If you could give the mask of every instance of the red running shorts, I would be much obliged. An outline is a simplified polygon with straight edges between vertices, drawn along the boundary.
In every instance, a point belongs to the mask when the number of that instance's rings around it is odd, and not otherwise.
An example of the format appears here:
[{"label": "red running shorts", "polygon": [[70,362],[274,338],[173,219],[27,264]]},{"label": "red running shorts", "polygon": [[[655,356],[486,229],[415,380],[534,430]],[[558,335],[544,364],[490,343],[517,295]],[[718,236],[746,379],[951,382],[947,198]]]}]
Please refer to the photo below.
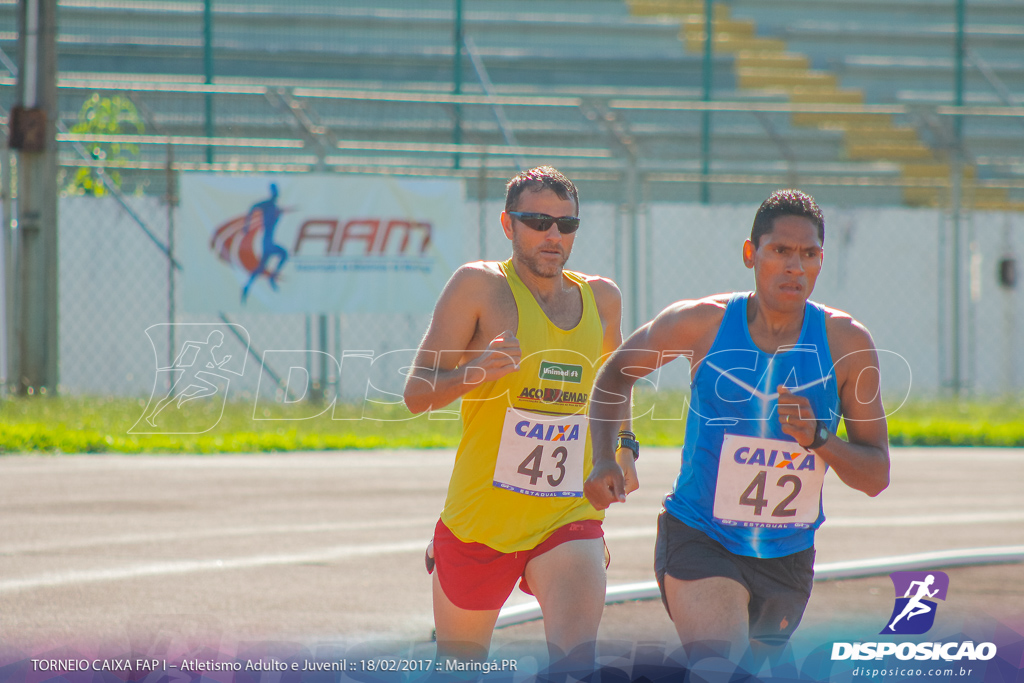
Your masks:
[{"label": "red running shorts", "polygon": [[433,537],[433,552],[441,588],[450,601],[459,608],[469,610],[496,610],[501,608],[518,581],[521,590],[529,594],[533,594],[525,578],[525,567],[530,560],[567,541],[603,538],[602,522],[598,520],[584,520],[570,523],[558,528],[546,539],[533,549],[511,553],[502,553],[482,543],[460,541],[439,519]]}]

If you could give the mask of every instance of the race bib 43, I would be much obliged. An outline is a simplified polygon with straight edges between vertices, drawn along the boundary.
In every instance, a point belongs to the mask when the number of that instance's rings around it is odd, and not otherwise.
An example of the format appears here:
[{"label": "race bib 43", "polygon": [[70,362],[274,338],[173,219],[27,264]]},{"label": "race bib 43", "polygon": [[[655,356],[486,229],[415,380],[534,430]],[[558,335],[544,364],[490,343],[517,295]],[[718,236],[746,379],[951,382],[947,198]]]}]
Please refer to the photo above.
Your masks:
[{"label": "race bib 43", "polygon": [[507,408],[493,479],[493,486],[528,495],[546,497],[582,497],[587,420],[586,415],[545,415]]}]

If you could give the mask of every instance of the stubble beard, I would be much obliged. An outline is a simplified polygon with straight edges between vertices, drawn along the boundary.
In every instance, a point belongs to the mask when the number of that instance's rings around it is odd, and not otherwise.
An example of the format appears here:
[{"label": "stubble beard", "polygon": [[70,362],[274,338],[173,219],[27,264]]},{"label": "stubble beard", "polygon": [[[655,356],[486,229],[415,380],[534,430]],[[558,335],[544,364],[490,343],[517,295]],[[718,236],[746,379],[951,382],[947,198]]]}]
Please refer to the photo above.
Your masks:
[{"label": "stubble beard", "polygon": [[549,261],[542,261],[539,257],[539,252],[536,254],[529,254],[524,250],[515,242],[513,242],[513,253],[518,263],[521,263],[533,276],[544,278],[551,278],[560,277],[564,266],[568,259],[568,254],[564,255],[559,263],[555,264]]}]

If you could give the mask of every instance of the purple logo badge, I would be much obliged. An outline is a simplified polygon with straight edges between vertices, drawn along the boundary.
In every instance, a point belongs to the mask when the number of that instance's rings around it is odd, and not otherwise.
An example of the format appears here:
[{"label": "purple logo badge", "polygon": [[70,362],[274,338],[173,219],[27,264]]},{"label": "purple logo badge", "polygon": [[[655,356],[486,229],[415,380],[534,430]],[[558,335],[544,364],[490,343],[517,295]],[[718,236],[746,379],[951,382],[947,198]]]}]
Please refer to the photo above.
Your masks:
[{"label": "purple logo badge", "polygon": [[893,582],[896,596],[894,608],[886,626],[880,634],[924,634],[933,626],[937,605],[936,600],[945,600],[949,585],[948,575],[940,571],[926,571],[924,572],[895,572],[889,575]]}]

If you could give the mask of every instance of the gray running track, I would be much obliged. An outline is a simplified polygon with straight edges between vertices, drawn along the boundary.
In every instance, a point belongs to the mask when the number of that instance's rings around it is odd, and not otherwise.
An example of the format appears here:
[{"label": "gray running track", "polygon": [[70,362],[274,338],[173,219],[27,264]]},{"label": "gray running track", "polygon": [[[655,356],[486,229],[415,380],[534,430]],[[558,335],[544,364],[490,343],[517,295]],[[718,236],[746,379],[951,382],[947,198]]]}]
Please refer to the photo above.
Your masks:
[{"label": "gray running track", "polygon": [[[423,551],[443,502],[453,451],[431,450],[204,456],[0,456],[0,638],[7,646],[35,651],[61,646],[130,647],[139,639],[164,634],[213,642],[271,640],[303,643],[429,640],[432,626],[429,579],[423,569]],[[817,561],[823,563],[953,549],[1024,545],[1024,451],[993,449],[907,449],[893,449],[892,486],[875,499],[844,487],[830,472],[824,490],[827,522],[817,535]],[[651,580],[655,518],[678,465],[677,450],[646,448],[638,467],[642,486],[625,505],[614,505],[604,526],[612,556],[609,585]],[[1024,627],[1024,570],[1020,564],[951,571],[951,590],[962,616],[989,615]],[[817,584],[801,631],[847,619],[884,620],[892,606],[892,586],[886,577]],[[658,601],[608,607],[600,638],[673,639],[671,625]],[[494,643],[541,637],[543,624],[535,623],[500,630]],[[510,603],[530,599],[517,591]]]}]

